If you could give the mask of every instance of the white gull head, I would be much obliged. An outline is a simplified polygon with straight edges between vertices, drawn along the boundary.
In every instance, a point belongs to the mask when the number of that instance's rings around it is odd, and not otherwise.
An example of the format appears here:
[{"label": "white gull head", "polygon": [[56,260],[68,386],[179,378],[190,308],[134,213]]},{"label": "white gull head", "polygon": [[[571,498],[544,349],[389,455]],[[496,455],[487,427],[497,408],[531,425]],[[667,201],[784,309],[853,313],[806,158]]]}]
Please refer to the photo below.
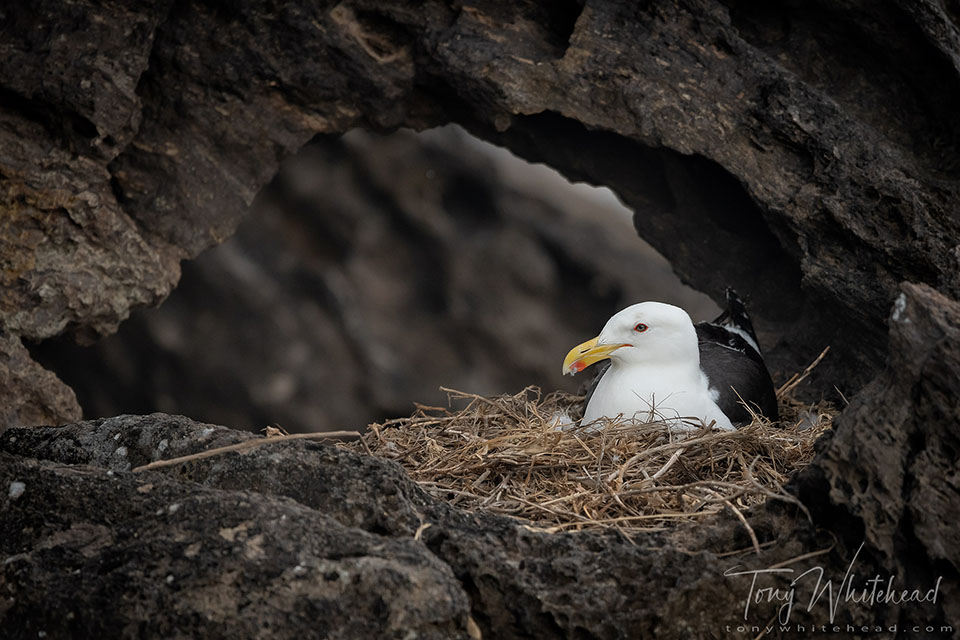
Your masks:
[{"label": "white gull head", "polygon": [[711,391],[707,380],[700,368],[700,358],[697,334],[689,315],[680,307],[657,302],[645,302],[630,306],[611,317],[597,337],[572,349],[564,362],[564,373],[575,374],[594,362],[609,358],[612,364],[599,382],[586,408],[582,424],[589,424],[601,418],[614,419],[618,417],[648,421],[660,419],[680,428],[688,428],[701,421],[706,424],[713,422],[721,429],[733,430],[733,425],[716,404],[716,392]]}]

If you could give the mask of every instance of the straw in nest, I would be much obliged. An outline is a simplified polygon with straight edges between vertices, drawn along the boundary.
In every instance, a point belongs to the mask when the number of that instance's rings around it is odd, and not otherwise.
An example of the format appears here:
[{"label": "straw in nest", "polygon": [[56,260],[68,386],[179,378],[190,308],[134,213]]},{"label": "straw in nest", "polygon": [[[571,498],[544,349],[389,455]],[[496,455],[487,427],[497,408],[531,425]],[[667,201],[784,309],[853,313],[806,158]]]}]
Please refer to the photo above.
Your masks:
[{"label": "straw in nest", "polygon": [[782,489],[789,476],[812,460],[815,440],[831,427],[835,410],[826,401],[807,406],[793,398],[793,391],[826,353],[778,390],[782,426],[774,426],[756,413],[751,424],[731,433],[704,428],[680,434],[661,422],[607,421],[598,428],[558,427],[558,421],[571,421],[583,398],[559,392],[544,396],[531,386],[516,394],[492,398],[446,389],[451,401],[467,402],[461,409],[419,406],[412,416],[372,425],[359,443],[345,444],[400,463],[428,493],[467,509],[481,509],[522,518],[549,532],[613,527],[627,535],[695,521],[729,508],[736,514],[758,545],[743,512],[767,499],[796,500]]}]

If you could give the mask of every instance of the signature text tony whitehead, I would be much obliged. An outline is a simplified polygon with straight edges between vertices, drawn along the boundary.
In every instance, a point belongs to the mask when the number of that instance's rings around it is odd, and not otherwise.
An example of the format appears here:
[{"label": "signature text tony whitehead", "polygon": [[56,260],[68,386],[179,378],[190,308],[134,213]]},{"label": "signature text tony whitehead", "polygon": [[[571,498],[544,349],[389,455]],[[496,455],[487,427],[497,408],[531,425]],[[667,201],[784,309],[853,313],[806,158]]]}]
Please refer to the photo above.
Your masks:
[{"label": "signature text tony whitehead", "polygon": [[[863,580],[858,586],[853,568],[864,545],[861,544],[847,568],[841,582],[835,586],[832,579],[825,579],[823,567],[816,566],[797,574],[795,569],[784,567],[751,570],[743,569],[738,565],[726,570],[724,576],[751,576],[751,584],[744,611],[744,620],[748,620],[751,606],[756,604],[780,602],[777,618],[781,624],[788,624],[797,600],[797,587],[814,581],[810,598],[806,603],[806,611],[811,612],[818,604],[827,605],[830,624],[832,624],[841,603],[853,603],[871,608],[878,605],[899,604],[913,602],[927,602],[936,603],[942,578],[938,578],[935,585],[928,590],[914,589],[897,589],[894,584],[896,576],[891,575],[885,579],[879,575]],[[782,575],[793,578],[785,587],[762,587],[758,585],[758,578],[765,575]]]}]

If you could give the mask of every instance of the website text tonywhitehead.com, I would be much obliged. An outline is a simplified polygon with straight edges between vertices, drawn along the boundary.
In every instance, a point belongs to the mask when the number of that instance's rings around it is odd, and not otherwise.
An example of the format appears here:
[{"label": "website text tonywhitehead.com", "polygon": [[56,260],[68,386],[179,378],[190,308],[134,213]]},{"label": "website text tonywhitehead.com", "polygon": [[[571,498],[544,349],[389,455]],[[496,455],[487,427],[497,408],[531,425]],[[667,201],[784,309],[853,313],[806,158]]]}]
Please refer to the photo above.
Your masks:
[{"label": "website text tonywhitehead.com", "polygon": [[743,634],[753,638],[764,636],[770,636],[777,637],[781,634],[788,633],[792,638],[801,635],[818,635],[841,634],[845,636],[856,634],[863,636],[875,634],[892,634],[896,637],[909,637],[913,635],[923,638],[928,638],[932,634],[947,636],[953,633],[953,627],[949,625],[915,624],[911,623],[889,625],[885,627],[880,625],[838,624],[771,624],[763,625],[727,624],[721,628],[728,634]]},{"label": "website text tonywhitehead.com", "polygon": [[947,636],[953,633],[953,627],[948,625],[914,624],[910,623],[885,626],[875,625],[857,625],[853,624],[837,625],[792,624],[786,625],[724,625],[722,630],[729,634],[743,634],[753,638],[768,635],[775,637],[781,634],[789,634],[793,637],[803,634],[814,635],[843,634],[845,636],[852,634],[858,634],[862,636],[874,634],[892,634],[897,637],[909,637],[913,635],[920,637],[929,637],[931,633]]},{"label": "website text tonywhitehead.com", "polygon": [[[748,569],[738,565],[724,571],[724,576],[743,581],[746,595],[741,623],[724,625],[723,630],[730,634],[751,633],[755,636],[777,634],[857,634],[944,635],[953,633],[953,627],[931,620],[920,622],[930,614],[930,605],[936,605],[940,594],[942,575],[930,585],[905,587],[897,583],[897,576],[858,576],[855,570],[857,559],[863,547],[862,543],[838,583],[837,577],[826,577],[824,567],[815,566],[805,570],[781,565],[762,569]],[[889,607],[896,607],[898,624],[846,624],[837,622],[837,613],[848,608],[856,620],[870,620],[874,611],[878,621],[888,620]],[[792,623],[791,618],[797,610],[812,614],[816,624]],[[767,609],[770,604],[776,607],[776,615],[764,624],[758,624],[759,608]],[[916,607],[914,621],[908,622],[910,609]]]}]

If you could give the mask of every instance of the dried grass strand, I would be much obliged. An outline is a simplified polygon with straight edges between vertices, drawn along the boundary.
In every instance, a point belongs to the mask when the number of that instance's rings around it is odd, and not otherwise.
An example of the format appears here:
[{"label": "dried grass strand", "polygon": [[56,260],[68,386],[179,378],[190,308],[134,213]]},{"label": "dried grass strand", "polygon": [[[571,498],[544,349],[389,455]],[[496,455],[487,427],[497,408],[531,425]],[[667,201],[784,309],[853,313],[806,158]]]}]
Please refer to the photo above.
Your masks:
[{"label": "dried grass strand", "polygon": [[536,530],[552,532],[612,528],[628,539],[641,531],[659,531],[730,510],[749,533],[752,552],[759,553],[768,543],[761,541],[749,523],[749,510],[770,499],[787,501],[806,513],[804,505],[782,489],[790,476],[813,459],[815,440],[831,428],[835,410],[827,401],[808,405],[794,398],[795,389],[827,354],[826,348],[802,373],[792,377],[777,391],[782,420],[776,427],[749,407],[754,421],[737,431],[727,432],[706,428],[678,433],[663,421],[643,423],[615,419],[584,427],[577,424],[582,398],[562,393],[543,394],[533,386],[512,395],[488,397],[446,388],[450,407],[418,406],[413,415],[372,425],[359,442],[340,445],[397,461],[430,494],[468,509],[480,509],[526,519]]},{"label": "dried grass strand", "polygon": [[284,441],[303,439],[328,439],[361,438],[360,433],[355,431],[334,431],[330,432],[301,433],[250,439],[245,441],[175,458],[156,461],[132,469],[134,473],[156,469],[215,456],[225,453],[242,451],[269,444]]}]

